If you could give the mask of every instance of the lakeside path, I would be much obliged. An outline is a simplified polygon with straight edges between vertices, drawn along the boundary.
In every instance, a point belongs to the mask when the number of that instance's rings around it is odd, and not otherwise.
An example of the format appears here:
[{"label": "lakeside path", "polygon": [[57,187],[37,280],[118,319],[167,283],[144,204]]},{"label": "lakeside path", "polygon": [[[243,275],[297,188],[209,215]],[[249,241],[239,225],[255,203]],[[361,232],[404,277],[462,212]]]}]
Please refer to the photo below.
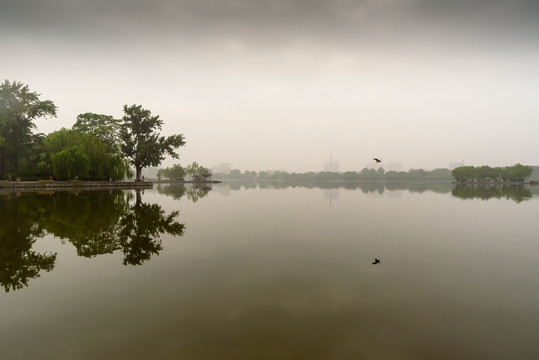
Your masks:
[{"label": "lakeside path", "polygon": [[14,181],[10,182],[4,181],[0,181],[0,190],[6,190],[41,189],[89,189],[146,189],[154,187],[152,182],[117,181],[112,182],[106,181],[19,181],[21,182]]},{"label": "lakeside path", "polygon": [[221,183],[221,181],[141,181],[139,182],[131,181],[57,181],[41,180],[43,181],[14,181],[10,182],[6,181],[0,181],[0,192],[44,190],[67,190],[71,189],[88,190],[113,189],[152,189],[154,184],[212,184]]}]

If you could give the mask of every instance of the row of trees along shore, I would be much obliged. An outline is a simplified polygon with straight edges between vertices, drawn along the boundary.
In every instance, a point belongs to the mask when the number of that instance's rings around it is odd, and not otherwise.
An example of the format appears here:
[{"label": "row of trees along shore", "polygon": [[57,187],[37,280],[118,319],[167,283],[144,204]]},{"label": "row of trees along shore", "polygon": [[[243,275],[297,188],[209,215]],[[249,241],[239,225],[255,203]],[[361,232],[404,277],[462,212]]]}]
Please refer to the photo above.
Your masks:
[{"label": "row of trees along shore", "polygon": [[493,168],[486,166],[476,167],[470,166],[460,167],[453,170],[442,168],[432,170],[414,169],[407,171],[386,171],[381,167],[377,169],[369,168],[364,168],[360,172],[350,171],[340,173],[336,172],[322,172],[290,173],[283,171],[246,171],[242,172],[237,169],[232,170],[229,174],[218,173],[211,175],[215,179],[226,181],[283,181],[301,183],[332,181],[346,182],[365,181],[455,181],[464,182],[481,181],[520,182],[524,181],[532,174],[539,173],[539,167],[524,166],[519,163],[513,166],[501,168]]},{"label": "row of trees along shore", "polygon": [[160,134],[163,122],[158,116],[152,116],[151,112],[139,105],[123,106],[123,119],[114,119],[112,116],[88,112],[77,116],[76,122],[71,129],[64,128],[46,135],[35,132],[36,126],[34,121],[38,119],[56,117],[58,108],[51,100],[40,100],[40,94],[33,92],[24,83],[5,81],[0,86],[0,180],[17,177],[23,179],[36,179],[53,177],[59,180],[76,179],[97,180],[121,179],[132,176],[134,167],[136,180],[140,180],[142,168],[152,166],[158,166],[168,154],[173,158],[179,158],[176,150],[185,144],[184,135],[178,134],[166,137]]},{"label": "row of trees along shore", "polygon": [[429,171],[421,169],[410,169],[408,172],[386,171],[381,167],[377,169],[369,168],[364,168],[360,172],[350,171],[340,173],[336,172],[318,172],[296,173],[290,173],[283,171],[246,171],[242,172],[236,169],[227,174],[218,173],[212,175],[213,179],[239,181],[288,181],[299,182],[322,181],[339,181],[343,182],[366,181],[394,180],[413,181],[449,181],[454,180],[449,169],[437,169]]}]

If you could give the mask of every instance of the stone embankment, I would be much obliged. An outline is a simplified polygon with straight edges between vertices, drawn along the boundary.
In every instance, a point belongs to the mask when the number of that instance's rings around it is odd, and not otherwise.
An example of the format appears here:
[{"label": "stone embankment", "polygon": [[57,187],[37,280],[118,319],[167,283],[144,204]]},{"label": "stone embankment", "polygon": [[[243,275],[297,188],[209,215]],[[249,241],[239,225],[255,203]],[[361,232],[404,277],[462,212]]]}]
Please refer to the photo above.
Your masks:
[{"label": "stone embankment", "polygon": [[145,189],[154,187],[152,182],[117,181],[76,181],[78,180],[70,181],[64,181],[42,180],[40,181],[0,181],[0,189],[56,189],[79,188],[110,189]]},{"label": "stone embankment", "polygon": [[218,180],[197,180],[199,181],[191,180],[152,180],[153,183],[160,184],[215,184],[222,183],[222,181]]}]

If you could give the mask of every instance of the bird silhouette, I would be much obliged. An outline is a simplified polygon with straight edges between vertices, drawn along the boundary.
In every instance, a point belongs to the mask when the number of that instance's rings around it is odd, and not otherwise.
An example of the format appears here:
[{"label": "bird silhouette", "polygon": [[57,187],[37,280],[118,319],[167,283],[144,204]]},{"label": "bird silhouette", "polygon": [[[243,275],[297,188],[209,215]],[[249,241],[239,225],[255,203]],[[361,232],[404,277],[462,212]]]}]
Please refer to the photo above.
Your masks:
[{"label": "bird silhouette", "polygon": [[379,259],[375,258],[373,263],[371,264],[380,264],[381,262]]},{"label": "bird silhouette", "polygon": [[374,158],[372,159],[376,161],[376,163],[378,163],[382,162],[382,160],[378,158]]}]

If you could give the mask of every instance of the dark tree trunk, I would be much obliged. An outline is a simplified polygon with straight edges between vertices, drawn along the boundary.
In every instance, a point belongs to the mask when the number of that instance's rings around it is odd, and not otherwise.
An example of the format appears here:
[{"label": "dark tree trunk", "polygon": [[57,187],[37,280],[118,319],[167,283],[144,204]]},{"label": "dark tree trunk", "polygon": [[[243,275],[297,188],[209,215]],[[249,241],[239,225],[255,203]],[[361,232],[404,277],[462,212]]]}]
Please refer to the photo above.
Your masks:
[{"label": "dark tree trunk", "polygon": [[5,172],[5,165],[4,158],[2,154],[0,154],[0,179],[2,178]]}]

